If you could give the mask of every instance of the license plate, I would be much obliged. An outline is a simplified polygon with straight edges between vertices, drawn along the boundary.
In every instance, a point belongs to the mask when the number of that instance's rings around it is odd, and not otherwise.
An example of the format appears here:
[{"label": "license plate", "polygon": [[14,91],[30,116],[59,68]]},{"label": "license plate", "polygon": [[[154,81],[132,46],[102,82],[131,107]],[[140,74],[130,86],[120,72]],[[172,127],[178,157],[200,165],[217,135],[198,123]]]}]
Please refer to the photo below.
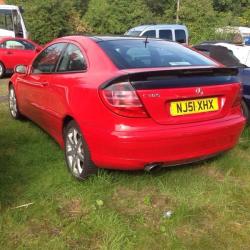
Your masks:
[{"label": "license plate", "polygon": [[205,98],[203,99],[197,99],[193,100],[179,101],[171,102],[170,107],[170,113],[172,116],[176,116],[192,114],[208,112],[211,112],[219,110],[218,99],[219,98]]}]

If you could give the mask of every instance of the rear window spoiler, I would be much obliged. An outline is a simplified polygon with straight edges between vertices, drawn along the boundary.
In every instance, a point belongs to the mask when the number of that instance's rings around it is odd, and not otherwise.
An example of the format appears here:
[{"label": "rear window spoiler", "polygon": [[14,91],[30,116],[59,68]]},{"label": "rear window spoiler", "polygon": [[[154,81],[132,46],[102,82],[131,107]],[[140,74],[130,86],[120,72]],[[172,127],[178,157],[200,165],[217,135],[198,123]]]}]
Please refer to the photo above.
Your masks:
[{"label": "rear window spoiler", "polygon": [[101,88],[105,88],[111,85],[119,82],[128,81],[132,84],[135,89],[150,89],[173,88],[188,87],[214,85],[228,84],[231,83],[240,82],[238,75],[238,68],[230,67],[218,67],[216,68],[205,68],[181,69],[148,71],[138,72],[129,73],[124,75],[119,76],[108,81],[101,86]]}]

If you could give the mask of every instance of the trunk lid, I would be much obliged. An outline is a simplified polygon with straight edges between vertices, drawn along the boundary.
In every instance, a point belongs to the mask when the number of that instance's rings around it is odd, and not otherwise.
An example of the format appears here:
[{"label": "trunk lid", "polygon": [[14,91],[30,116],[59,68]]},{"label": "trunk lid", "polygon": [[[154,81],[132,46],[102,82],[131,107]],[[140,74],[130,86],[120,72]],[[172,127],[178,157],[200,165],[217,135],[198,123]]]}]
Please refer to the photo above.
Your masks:
[{"label": "trunk lid", "polygon": [[238,70],[234,68],[213,68],[190,68],[144,71],[141,72],[137,70],[128,72],[128,79],[136,91],[151,118],[157,123],[162,124],[188,123],[216,119],[226,116],[231,110],[235,99],[239,92],[240,86],[237,84],[238,80],[237,76]]}]

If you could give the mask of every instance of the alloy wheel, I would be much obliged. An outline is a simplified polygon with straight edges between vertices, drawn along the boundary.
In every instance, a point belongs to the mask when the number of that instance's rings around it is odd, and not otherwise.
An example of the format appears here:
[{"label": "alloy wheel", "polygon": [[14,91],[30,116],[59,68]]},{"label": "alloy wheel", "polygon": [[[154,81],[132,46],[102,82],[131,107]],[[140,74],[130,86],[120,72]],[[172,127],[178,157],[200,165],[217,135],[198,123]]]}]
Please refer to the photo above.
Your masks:
[{"label": "alloy wheel", "polygon": [[9,105],[11,114],[15,119],[17,116],[18,111],[17,106],[17,102],[15,92],[13,88],[11,86],[9,93]]},{"label": "alloy wheel", "polygon": [[82,136],[80,132],[74,127],[72,127],[67,131],[66,138],[66,148],[65,152],[68,164],[71,171],[74,176],[79,177],[80,177],[83,171],[84,167],[84,162],[85,156],[83,146]]},{"label": "alloy wheel", "polygon": [[3,67],[2,63],[0,63],[0,79],[4,74],[4,65]]}]

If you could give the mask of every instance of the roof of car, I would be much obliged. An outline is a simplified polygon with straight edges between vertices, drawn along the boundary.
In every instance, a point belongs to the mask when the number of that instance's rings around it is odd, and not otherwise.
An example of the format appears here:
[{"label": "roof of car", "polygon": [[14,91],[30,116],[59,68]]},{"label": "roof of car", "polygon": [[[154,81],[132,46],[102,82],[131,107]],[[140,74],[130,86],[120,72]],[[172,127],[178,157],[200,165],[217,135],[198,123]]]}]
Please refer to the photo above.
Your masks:
[{"label": "roof of car", "polygon": [[199,44],[200,45],[216,45],[218,43],[223,43],[232,44],[232,42],[231,41],[223,40],[211,40],[209,41],[205,41]]},{"label": "roof of car", "polygon": [[17,10],[20,8],[18,6],[12,5],[0,5],[0,9],[13,10]]},{"label": "roof of car", "polygon": [[[145,37],[139,37],[123,36],[94,36],[90,37],[90,38],[96,41],[104,41],[119,40],[142,40],[144,39],[145,41]],[[160,39],[149,38],[154,40],[158,40]]]},{"label": "roof of car", "polygon": [[184,29],[182,28],[186,29],[186,26],[185,25],[173,24],[149,24],[147,25],[136,26],[136,27],[130,29],[130,31],[142,31],[150,27],[150,28],[154,29],[158,28],[163,29],[169,28],[167,29],[177,29],[175,28]]},{"label": "roof of car", "polygon": [[19,37],[4,36],[0,36],[0,41],[3,41],[11,39],[12,40],[25,40],[29,41],[31,40]]},{"label": "roof of car", "polygon": [[[147,38],[143,37],[124,36],[106,35],[94,35],[90,36],[84,35],[76,35],[74,36],[68,36],[60,38],[58,38],[58,40],[62,40],[66,39],[73,40],[78,40],[83,38],[87,39],[86,38],[96,41],[95,42],[107,41],[122,40],[144,40]],[[163,40],[161,39],[153,38],[149,38],[147,39],[153,40]],[[172,42],[171,40],[170,42]]]}]

